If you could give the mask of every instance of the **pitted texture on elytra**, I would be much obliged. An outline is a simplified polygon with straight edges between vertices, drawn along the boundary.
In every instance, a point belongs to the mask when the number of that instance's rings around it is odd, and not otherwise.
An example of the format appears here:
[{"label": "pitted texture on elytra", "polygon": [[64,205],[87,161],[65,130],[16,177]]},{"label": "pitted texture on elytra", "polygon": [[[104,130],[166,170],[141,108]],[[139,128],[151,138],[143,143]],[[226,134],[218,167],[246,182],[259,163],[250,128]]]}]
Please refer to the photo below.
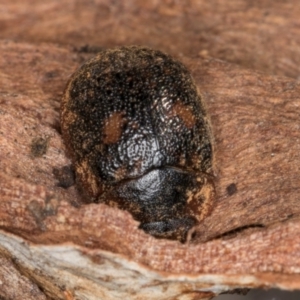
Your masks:
[{"label": "pitted texture on elytra", "polygon": [[[164,168],[176,168],[171,173],[170,185],[182,176],[182,172],[191,174],[195,178],[210,171],[212,158],[212,149],[206,115],[200,96],[189,72],[182,64],[162,52],[140,47],[124,47],[119,49],[103,51],[86,63],[74,74],[69,83],[62,103],[62,129],[67,146],[75,164],[76,173],[82,183],[88,190],[87,194],[100,201],[106,197],[122,198],[122,193],[117,192],[125,182],[135,180],[156,169],[163,170],[155,180],[159,180],[168,173]],[[182,214],[186,216],[188,209],[184,209],[188,198],[194,198],[190,195],[200,191],[201,185],[183,184],[173,187],[174,192],[152,192],[153,184],[148,182],[150,191],[146,187],[138,191],[134,182],[130,184],[136,188],[130,190],[123,199],[113,201],[120,207],[125,208],[131,205],[130,210],[137,219],[142,220],[141,211],[149,211],[141,208],[152,196],[151,205],[164,211],[169,211],[164,205],[172,205],[170,211],[174,210],[177,219]],[[165,213],[156,219],[158,221],[171,218],[170,213]],[[143,219],[155,219],[149,212]],[[164,184],[157,184],[156,189],[163,188]],[[134,198],[135,207],[128,203]],[[164,200],[164,196],[175,198]],[[176,205],[176,197],[181,198]],[[200,199],[199,205],[206,201]],[[150,192],[150,197],[144,195]],[[143,202],[143,197],[148,200]],[[160,195],[159,199],[154,195]]]},{"label": "pitted texture on elytra", "polygon": [[[73,101],[68,103],[66,108],[75,114],[74,120],[69,126],[70,136],[77,159],[81,159],[81,155],[90,155],[91,163],[94,172],[104,180],[116,181],[115,175],[122,168],[126,168],[127,174],[117,180],[127,177],[139,176],[149,169],[166,165],[177,166],[183,165],[188,168],[204,171],[208,168],[211,160],[211,146],[207,136],[207,126],[204,118],[205,114],[194,84],[190,75],[184,66],[163,53],[142,48],[128,49],[101,53],[81,68],[78,75],[73,79],[69,91],[69,96]],[[114,142],[108,142],[111,138],[105,130],[114,114],[119,114],[119,128],[115,127],[118,132],[118,139]]]}]

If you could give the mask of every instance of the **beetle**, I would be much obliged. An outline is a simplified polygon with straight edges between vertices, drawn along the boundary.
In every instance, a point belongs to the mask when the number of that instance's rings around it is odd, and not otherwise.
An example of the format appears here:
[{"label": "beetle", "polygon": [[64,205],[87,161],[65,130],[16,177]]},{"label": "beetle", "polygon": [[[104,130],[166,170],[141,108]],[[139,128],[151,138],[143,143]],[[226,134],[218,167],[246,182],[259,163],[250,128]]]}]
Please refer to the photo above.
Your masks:
[{"label": "beetle", "polygon": [[158,238],[165,238],[186,241],[189,230],[199,223],[210,212],[214,195],[213,178],[211,174],[213,154],[211,132],[207,115],[202,98],[188,69],[180,62],[163,52],[145,47],[129,46],[102,51],[82,65],[72,76],[68,83],[62,100],[61,111],[61,128],[66,147],[75,167],[77,185],[82,194],[88,201],[105,203],[130,212],[134,218],[140,222],[140,228]]}]

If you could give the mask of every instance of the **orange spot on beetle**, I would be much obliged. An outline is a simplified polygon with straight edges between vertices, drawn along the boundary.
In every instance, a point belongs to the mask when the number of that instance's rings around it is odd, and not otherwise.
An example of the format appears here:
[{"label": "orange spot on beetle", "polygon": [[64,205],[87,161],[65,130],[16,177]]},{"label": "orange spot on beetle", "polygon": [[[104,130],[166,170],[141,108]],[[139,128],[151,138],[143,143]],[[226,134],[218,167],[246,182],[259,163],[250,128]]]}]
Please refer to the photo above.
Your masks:
[{"label": "orange spot on beetle", "polygon": [[103,143],[108,144],[112,144],[118,142],[122,134],[123,126],[125,122],[126,124],[126,120],[123,116],[123,112],[115,112],[109,117],[104,121],[103,132]]},{"label": "orange spot on beetle", "polygon": [[191,129],[195,124],[195,117],[190,107],[181,103],[180,101],[177,101],[175,105],[172,107],[171,111],[171,115],[174,116],[178,116],[184,123],[187,128]]}]

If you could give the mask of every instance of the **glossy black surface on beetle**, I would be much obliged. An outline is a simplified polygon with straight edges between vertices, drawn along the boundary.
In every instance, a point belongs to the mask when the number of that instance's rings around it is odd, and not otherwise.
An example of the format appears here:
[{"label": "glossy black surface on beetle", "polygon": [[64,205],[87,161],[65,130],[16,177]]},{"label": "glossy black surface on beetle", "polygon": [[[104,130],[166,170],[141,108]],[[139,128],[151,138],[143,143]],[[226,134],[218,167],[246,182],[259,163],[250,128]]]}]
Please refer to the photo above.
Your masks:
[{"label": "glossy black surface on beetle", "polygon": [[186,68],[179,62],[162,52],[141,47],[132,46],[103,51],[79,68],[72,77],[67,87],[62,104],[61,122],[64,139],[74,163],[79,187],[83,194],[94,201],[107,203],[130,211],[134,218],[141,222],[141,228],[155,236],[184,240],[189,229],[203,219],[210,205],[213,187],[208,175],[212,165],[212,148],[209,128],[203,103],[191,76]]}]

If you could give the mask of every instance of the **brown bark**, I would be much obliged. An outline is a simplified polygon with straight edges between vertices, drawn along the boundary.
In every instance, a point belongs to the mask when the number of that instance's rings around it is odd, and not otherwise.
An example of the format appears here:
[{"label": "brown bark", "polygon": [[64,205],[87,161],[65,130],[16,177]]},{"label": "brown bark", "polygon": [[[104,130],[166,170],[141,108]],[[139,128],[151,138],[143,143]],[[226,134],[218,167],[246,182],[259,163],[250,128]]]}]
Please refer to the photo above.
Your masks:
[{"label": "brown bark", "polygon": [[4,299],[32,299],[45,300],[46,298],[45,294],[39,290],[36,284],[32,283],[30,279],[23,275],[16,269],[14,264],[12,260],[5,257],[6,256],[1,256],[0,261],[1,266],[0,279],[1,284],[0,285],[1,289],[0,296],[4,296]]},{"label": "brown bark", "polygon": [[[241,1],[192,1],[181,4],[129,1],[112,4],[108,1],[91,2],[67,1],[42,3],[34,0],[25,2],[2,2],[1,9],[6,12],[0,26],[1,37],[17,40],[0,40],[0,221],[0,259],[6,263],[0,270],[0,281],[10,286],[0,290],[0,298],[11,299],[52,299],[175,299],[208,299],[221,292],[239,287],[278,287],[290,289],[300,288],[299,187],[300,149],[299,101],[300,87],[296,79],[299,73],[299,17],[300,5],[295,1]],[[102,47],[131,43],[148,45],[174,54],[182,60],[192,72],[207,105],[214,136],[214,171],[217,196],[212,214],[196,229],[194,241],[186,245],[166,240],[157,240],[137,229],[137,224],[128,213],[97,204],[82,205],[75,186],[67,187],[72,184],[72,172],[60,134],[59,115],[60,99],[68,78],[79,65],[96,50]]]},{"label": "brown bark", "polygon": [[3,0],[0,6],[3,15],[0,25],[2,37],[27,42],[51,42],[75,46],[79,49],[94,49],[119,45],[141,44],[167,51],[172,54],[193,57],[200,55],[218,58],[250,68],[270,73],[298,78],[299,74],[299,46],[300,42],[299,27],[300,6],[297,0],[282,1],[278,0],[263,0],[259,1],[235,0],[228,2],[220,0],[208,1],[201,0],[175,1],[170,0],[160,1],[147,1],[137,0],[119,1],[97,0],[91,1],[75,0],[51,1],[46,3],[36,0],[30,0],[26,2]]}]

